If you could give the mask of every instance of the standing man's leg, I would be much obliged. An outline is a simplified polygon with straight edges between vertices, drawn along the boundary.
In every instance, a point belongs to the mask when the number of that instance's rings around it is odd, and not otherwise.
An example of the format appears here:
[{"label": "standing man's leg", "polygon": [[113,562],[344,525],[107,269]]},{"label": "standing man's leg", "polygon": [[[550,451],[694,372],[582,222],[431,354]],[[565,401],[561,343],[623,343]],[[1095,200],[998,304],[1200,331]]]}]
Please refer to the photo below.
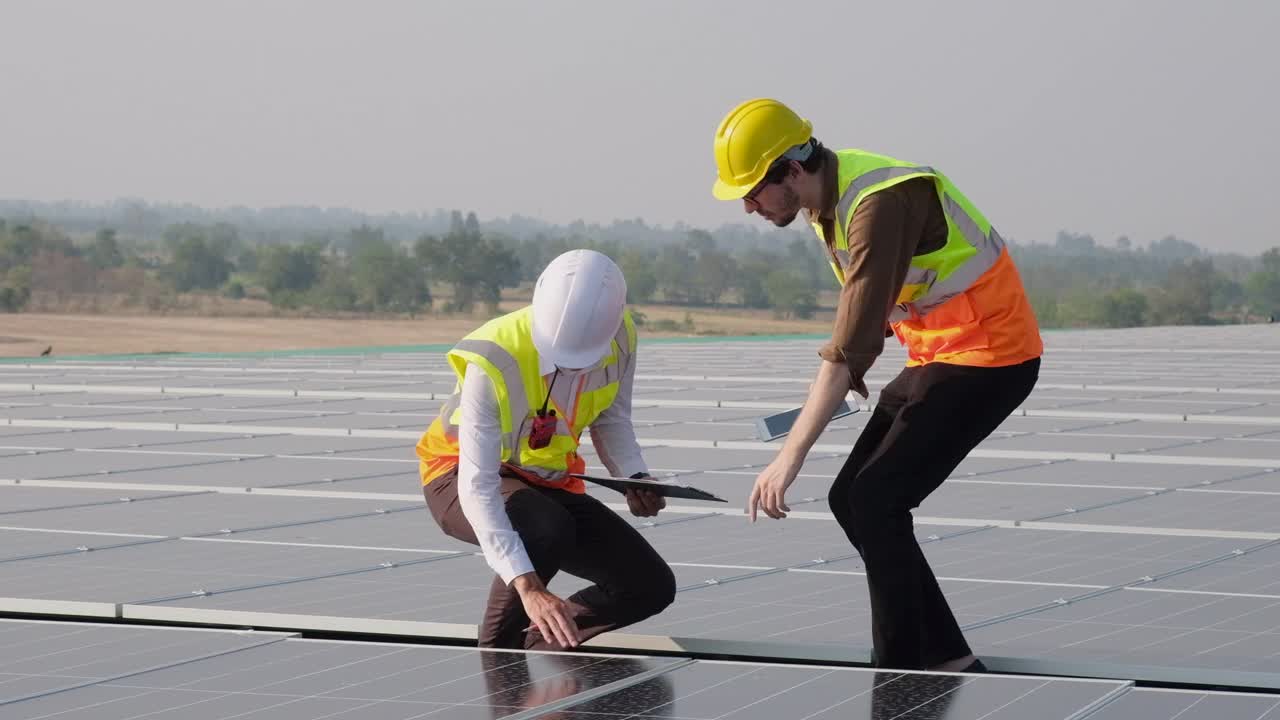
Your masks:
[{"label": "standing man's leg", "polygon": [[879,447],[892,426],[901,407],[906,403],[909,388],[913,379],[913,368],[905,368],[897,377],[883,388],[878,395],[871,415],[859,436],[848,458],[834,480],[828,495],[829,507],[852,545],[861,553],[848,496],[854,479],[871,456]]},{"label": "standing man's leg", "polygon": [[915,377],[908,390],[908,396],[878,446],[853,477],[845,499],[866,569],[873,617],[873,635],[878,666],[909,669],[933,667],[971,653],[913,534],[911,511],[939,486],[979,441],[988,436],[1027,397],[1038,375],[1039,360],[1000,369],[933,364],[913,369]]},{"label": "standing man's leg", "polygon": [[[575,530],[572,516],[541,489],[535,488],[514,477],[502,475],[501,490],[512,526],[519,535],[537,574],[545,585],[556,575],[575,542]],[[518,593],[495,575],[490,589],[486,609],[478,630],[478,646],[508,649],[522,649],[526,642],[525,630],[530,623]],[[463,542],[478,545],[478,541],[461,508],[457,488],[456,470],[434,480],[423,488],[429,511],[445,533]]]},{"label": "standing man's leg", "polygon": [[[657,614],[674,602],[675,578],[669,566],[638,531],[621,516],[590,495],[546,490],[572,517],[577,540],[562,560],[560,567],[564,572],[595,582],[567,599],[582,641],[607,631],[630,625]],[[535,631],[530,631],[528,649],[555,649]]]}]

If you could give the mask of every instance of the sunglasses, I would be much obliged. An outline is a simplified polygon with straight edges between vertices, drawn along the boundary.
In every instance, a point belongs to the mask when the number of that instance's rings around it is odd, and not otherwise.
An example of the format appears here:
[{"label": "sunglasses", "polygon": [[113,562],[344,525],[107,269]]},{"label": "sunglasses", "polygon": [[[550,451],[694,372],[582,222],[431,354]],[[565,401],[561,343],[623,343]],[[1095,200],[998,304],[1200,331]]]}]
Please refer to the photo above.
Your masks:
[{"label": "sunglasses", "polygon": [[790,171],[790,161],[783,159],[779,159],[767,170],[764,176],[743,198],[744,200],[758,205],[757,197],[768,185],[781,183],[788,175]]}]

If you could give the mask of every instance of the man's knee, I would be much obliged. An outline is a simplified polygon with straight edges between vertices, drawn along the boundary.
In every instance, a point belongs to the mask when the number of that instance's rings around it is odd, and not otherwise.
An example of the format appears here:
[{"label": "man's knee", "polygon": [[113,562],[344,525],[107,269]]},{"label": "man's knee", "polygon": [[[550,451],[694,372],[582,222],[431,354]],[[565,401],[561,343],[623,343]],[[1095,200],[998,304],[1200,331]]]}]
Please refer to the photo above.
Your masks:
[{"label": "man's knee", "polygon": [[831,511],[839,522],[844,526],[851,513],[851,505],[850,490],[847,484],[835,483],[829,490],[827,498],[829,507]]},{"label": "man's knee", "polygon": [[661,613],[674,602],[676,591],[675,577],[670,567],[666,562],[655,556],[655,562],[643,572],[636,573],[636,584],[629,588],[628,592],[634,615],[628,622],[636,622]]},{"label": "man's knee", "polygon": [[828,504],[838,524],[853,547],[860,553],[862,552],[862,544],[858,526],[854,518],[852,494],[849,484],[836,482],[828,492]]},{"label": "man's knee", "polygon": [[662,562],[655,574],[656,578],[651,595],[651,614],[656,614],[664,610],[674,602],[676,591],[676,582],[674,574],[667,562]]},{"label": "man's knee", "polygon": [[886,492],[886,486],[893,483],[893,478],[877,478],[863,476],[853,483],[845,496],[846,508],[850,525],[858,529],[858,538],[862,544],[875,546],[883,539],[894,535],[899,525],[906,519],[906,510],[897,506],[892,493]]}]

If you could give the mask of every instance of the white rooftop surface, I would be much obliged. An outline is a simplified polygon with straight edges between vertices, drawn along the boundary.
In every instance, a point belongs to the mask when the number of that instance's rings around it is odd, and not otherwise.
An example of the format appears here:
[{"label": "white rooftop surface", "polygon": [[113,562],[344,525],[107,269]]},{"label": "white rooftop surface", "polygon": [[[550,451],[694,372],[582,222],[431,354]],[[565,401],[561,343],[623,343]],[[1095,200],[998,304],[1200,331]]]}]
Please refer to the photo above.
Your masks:
[{"label": "white rooftop surface", "polygon": [[[473,637],[490,576],[476,549],[444,536],[424,508],[412,447],[454,385],[442,353],[354,351],[273,355],[55,359],[0,363],[0,612],[57,616],[109,617],[303,631],[318,630],[465,640]],[[1036,391],[916,512],[917,535],[975,649],[995,670],[1280,688],[1280,326],[1047,332],[1044,364]],[[642,334],[635,404],[637,432],[654,472],[714,492],[730,504],[678,501],[651,522],[632,520],[674,567],[680,588],[675,604],[659,617],[596,639],[595,648],[865,663],[870,645],[869,611],[861,563],[830,515],[825,495],[868,413],[839,419],[822,435],[791,494],[792,518],[749,524],[741,510],[752,482],[777,449],[755,438],[754,418],[801,403],[817,363],[818,340],[647,341]],[[904,356],[892,342],[868,379],[874,393],[899,371]],[[1185,698],[1161,695],[1152,703],[1186,711]],[[593,487],[590,492],[625,512],[613,491]],[[581,582],[564,575],[551,586],[568,593]]]}]

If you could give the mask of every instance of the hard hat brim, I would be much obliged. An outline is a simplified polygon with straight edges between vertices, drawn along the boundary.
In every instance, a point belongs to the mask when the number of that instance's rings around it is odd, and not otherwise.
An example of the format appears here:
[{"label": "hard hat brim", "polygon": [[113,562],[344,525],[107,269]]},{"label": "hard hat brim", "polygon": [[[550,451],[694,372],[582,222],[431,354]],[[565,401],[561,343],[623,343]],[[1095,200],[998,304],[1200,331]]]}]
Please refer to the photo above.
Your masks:
[{"label": "hard hat brim", "polygon": [[755,184],[744,186],[739,186],[724,182],[718,177],[712,188],[713,196],[720,200],[728,201],[741,199],[747,195]]},{"label": "hard hat brim", "polygon": [[535,335],[535,346],[542,357],[559,368],[566,369],[583,369],[592,368],[599,364],[612,349],[612,338],[602,346],[576,352],[557,351],[548,341],[536,342],[538,338]]}]

